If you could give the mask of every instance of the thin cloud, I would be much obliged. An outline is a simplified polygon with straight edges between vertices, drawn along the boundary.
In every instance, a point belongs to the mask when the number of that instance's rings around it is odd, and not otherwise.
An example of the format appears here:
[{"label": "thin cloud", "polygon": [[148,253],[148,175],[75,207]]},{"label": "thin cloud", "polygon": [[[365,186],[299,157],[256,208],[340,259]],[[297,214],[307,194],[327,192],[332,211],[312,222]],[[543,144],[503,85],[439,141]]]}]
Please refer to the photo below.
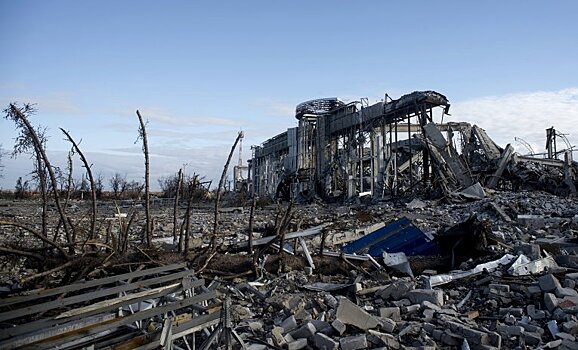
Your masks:
[{"label": "thin cloud", "polygon": [[62,114],[82,114],[82,108],[76,102],[74,98],[74,94],[70,92],[57,92],[44,95],[40,95],[22,92],[17,94],[0,96],[0,105],[5,106],[12,102],[27,103],[35,104],[37,109],[43,113]]},{"label": "thin cloud", "polygon": [[294,103],[285,102],[267,99],[262,99],[264,100],[259,100],[252,103],[251,107],[258,110],[263,114],[269,117],[281,117],[279,118],[288,117],[293,117],[295,114],[295,110],[296,104]]},{"label": "thin cloud", "polygon": [[[157,122],[161,124],[183,127],[204,126],[239,126],[240,124],[238,120],[227,118],[205,116],[183,115],[160,108],[156,107],[146,107],[144,108],[139,108],[139,110],[144,119],[153,122]],[[108,113],[125,117],[135,118],[135,111],[128,108],[109,110]]]}]

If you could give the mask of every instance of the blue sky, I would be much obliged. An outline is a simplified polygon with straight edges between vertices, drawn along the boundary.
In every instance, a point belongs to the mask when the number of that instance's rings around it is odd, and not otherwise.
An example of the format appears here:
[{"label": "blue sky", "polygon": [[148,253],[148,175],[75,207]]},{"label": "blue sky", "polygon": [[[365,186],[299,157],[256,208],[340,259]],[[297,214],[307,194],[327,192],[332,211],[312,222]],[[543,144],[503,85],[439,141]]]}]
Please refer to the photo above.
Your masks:
[{"label": "blue sky", "polygon": [[[386,93],[394,97],[416,90],[436,90],[446,95],[452,103],[452,121],[471,121],[481,126],[502,145],[513,141],[514,136],[522,137],[538,148],[543,147],[544,129],[554,125],[578,144],[578,45],[578,1],[507,1],[466,2],[462,1],[366,1],[360,2],[326,1],[14,1],[0,0],[0,103],[3,108],[13,101],[37,103],[38,113],[32,121],[48,127],[48,149],[54,162],[64,167],[64,154],[68,148],[57,128],[61,126],[82,142],[81,146],[96,170],[108,175],[118,170],[139,181],[142,177],[142,156],[136,140],[138,124],[136,108],[149,120],[153,178],[175,172],[183,165],[210,178],[217,178],[237,132],[243,128],[246,136],[243,144],[245,159],[250,155],[250,146],[295,125],[294,105],[313,98],[335,96],[350,100],[368,97],[374,102]],[[31,161],[24,156],[14,160],[4,157],[4,178],[0,180],[0,188],[13,188],[17,176],[29,171]],[[0,143],[9,151],[15,135],[13,125],[2,118],[0,122]]]}]

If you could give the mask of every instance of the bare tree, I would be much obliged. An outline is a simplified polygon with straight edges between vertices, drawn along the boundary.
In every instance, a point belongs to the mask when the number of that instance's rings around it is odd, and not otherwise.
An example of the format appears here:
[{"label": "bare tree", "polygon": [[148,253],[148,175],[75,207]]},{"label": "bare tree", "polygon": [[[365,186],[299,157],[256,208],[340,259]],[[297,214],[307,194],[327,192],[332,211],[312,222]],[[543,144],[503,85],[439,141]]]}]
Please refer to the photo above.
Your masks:
[{"label": "bare tree", "polygon": [[18,177],[15,187],[15,192],[14,194],[16,199],[23,199],[27,197],[28,197],[30,190],[30,186],[28,180],[23,179],[22,177]]},{"label": "bare tree", "polygon": [[142,138],[143,144],[142,148],[145,158],[145,223],[145,228],[143,237],[142,242],[146,244],[146,246],[150,248],[152,243],[152,231],[150,213],[150,204],[149,197],[150,199],[149,168],[150,167],[149,160],[149,156],[147,136],[145,124],[139,111],[137,109],[136,113],[138,117],[140,125],[139,130],[139,137],[137,140]]},{"label": "bare tree", "polygon": [[216,193],[214,216],[213,233],[211,239],[209,247],[210,251],[216,249],[216,239],[219,222],[219,217],[220,201],[223,189],[227,174],[229,164],[235,149],[239,141],[243,137],[243,133],[244,132],[240,131],[231,149],[224,167]]},{"label": "bare tree", "polygon": [[97,213],[96,194],[96,188],[94,178],[91,170],[91,166],[86,159],[84,155],[78,146],[78,143],[76,143],[68,132],[62,128],[59,129],[64,133],[68,140],[72,145],[75,151],[80,157],[84,167],[85,167],[89,180],[90,184],[91,198],[92,207],[91,228],[89,238],[93,240],[95,236],[96,222]]},{"label": "bare tree", "polygon": [[115,200],[119,200],[122,196],[122,194],[126,191],[127,185],[126,173],[125,175],[119,174],[121,173],[116,172],[109,180],[109,184],[114,194],[114,198]]},{"label": "bare tree", "polygon": [[177,231],[178,217],[179,201],[179,197],[181,189],[182,181],[183,177],[182,168],[180,168],[178,173],[178,177],[177,186],[175,193],[175,199],[173,211],[173,242],[176,242],[177,238]]},{"label": "bare tree", "polygon": [[8,108],[4,110],[6,119],[12,120],[20,131],[20,133],[16,140],[13,153],[17,154],[32,148],[36,154],[40,154],[45,167],[49,174],[55,203],[66,234],[70,254],[74,254],[74,244],[71,233],[72,226],[69,228],[70,223],[65,216],[64,211],[60,203],[57,180],[53,169],[44,149],[43,143],[29,121],[28,116],[34,113],[34,108],[30,105],[26,103],[23,107],[19,107],[12,103]]},{"label": "bare tree", "polygon": [[99,171],[96,176],[95,183],[95,187],[96,195],[97,199],[102,199],[102,195],[104,190],[104,175]]},{"label": "bare tree", "polygon": [[4,156],[5,152],[2,146],[2,144],[0,144],[0,178],[3,178],[4,175],[3,170],[5,166],[2,164],[2,160]]}]

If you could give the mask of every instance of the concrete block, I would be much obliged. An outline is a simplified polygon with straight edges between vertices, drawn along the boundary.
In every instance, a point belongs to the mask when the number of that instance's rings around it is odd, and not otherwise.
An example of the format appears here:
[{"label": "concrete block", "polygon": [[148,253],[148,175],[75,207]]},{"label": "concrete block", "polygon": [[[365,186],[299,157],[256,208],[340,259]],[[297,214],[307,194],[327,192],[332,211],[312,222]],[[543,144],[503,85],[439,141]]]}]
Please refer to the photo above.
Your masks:
[{"label": "concrete block", "polygon": [[422,307],[418,304],[413,304],[415,305],[411,305],[402,307],[402,310],[404,314],[407,314],[414,313],[420,310],[421,308]]},{"label": "concrete block", "polygon": [[408,306],[412,304],[409,300],[410,299],[403,298],[405,299],[401,299],[396,301],[391,302],[397,307],[399,307]]},{"label": "concrete block", "polygon": [[548,329],[551,335],[554,337],[560,332],[557,324],[555,320],[550,320],[547,324]]},{"label": "concrete block", "polygon": [[442,333],[440,341],[445,345],[449,346],[456,347],[462,344],[463,341],[461,336],[458,335],[454,333],[446,331]]},{"label": "concrete block", "polygon": [[409,292],[408,295],[409,300],[414,304],[420,304],[425,301],[428,301],[438,306],[442,306],[444,303],[444,298],[443,291],[439,290],[427,289],[414,289]]},{"label": "concrete block", "polygon": [[342,298],[337,309],[336,318],[342,322],[342,323],[352,325],[360,329],[365,330],[371,329],[377,327],[379,324],[379,320],[373,316],[369,314],[361,308],[347,299],[346,298]]},{"label": "concrete block", "polygon": [[521,326],[498,325],[496,328],[498,332],[508,337],[516,336],[520,336],[524,331],[524,328]]},{"label": "concrete block", "polygon": [[333,295],[329,294],[325,294],[324,298],[326,303],[330,308],[334,309],[338,306],[338,302],[336,298]]},{"label": "concrete block", "polygon": [[288,317],[281,323],[280,327],[283,328],[284,331],[283,332],[284,334],[289,332],[297,328],[297,322],[294,316],[292,315]]},{"label": "concrete block", "polygon": [[385,308],[380,308],[379,313],[380,311],[380,316],[384,318],[389,318],[395,321],[400,321],[401,319],[400,308],[398,307],[383,307]]},{"label": "concrete block", "polygon": [[340,341],[340,345],[342,350],[350,350],[365,349],[368,347],[366,335],[365,334],[361,334],[359,335],[352,336],[341,338]]},{"label": "concrete block", "polygon": [[421,303],[421,305],[425,308],[430,309],[436,311],[440,311],[441,309],[441,307],[427,300],[426,300]]},{"label": "concrete block", "polygon": [[396,326],[396,322],[391,319],[386,318],[382,318],[382,320],[381,324],[384,331],[388,333],[392,333],[395,330]]},{"label": "concrete block", "polygon": [[495,292],[497,293],[502,292],[509,293],[510,291],[510,287],[509,285],[499,284],[489,284],[488,287],[490,292]]},{"label": "concrete block", "polygon": [[303,349],[307,347],[308,343],[307,339],[303,338],[302,338],[289,343],[288,342],[287,349],[290,350],[298,350]]},{"label": "concrete block", "polygon": [[560,332],[556,334],[556,338],[563,340],[568,340],[573,342],[576,341],[576,338],[572,335],[568,333],[564,332]]},{"label": "concrete block", "polygon": [[342,335],[346,330],[346,325],[338,319],[335,319],[331,324],[332,327],[336,330],[339,335]]},{"label": "concrete block", "polygon": [[558,305],[558,301],[556,297],[553,293],[545,293],[544,296],[544,303],[548,310],[548,311],[552,312]]},{"label": "concrete block", "polygon": [[578,322],[574,320],[572,320],[564,323],[563,322],[562,329],[563,331],[570,334],[575,335],[578,333]]},{"label": "concrete block", "polygon": [[541,335],[537,333],[533,332],[523,332],[522,336],[526,345],[529,346],[535,347],[541,344]]},{"label": "concrete block", "polygon": [[574,289],[576,286],[576,281],[575,279],[565,278],[563,282],[563,287],[568,288]]},{"label": "concrete block", "polygon": [[504,316],[509,314],[516,317],[520,317],[523,316],[524,313],[523,308],[500,308],[499,310],[499,314],[500,316]]},{"label": "concrete block", "polygon": [[562,349],[573,350],[578,350],[578,342],[574,341],[569,341],[571,340],[564,339],[563,341],[562,339],[561,347]]},{"label": "concrete block", "polygon": [[335,350],[339,347],[339,343],[328,336],[320,333],[318,333],[314,335],[313,340],[314,345],[316,349],[323,350]]},{"label": "concrete block", "polygon": [[578,297],[578,292],[575,290],[571,288],[558,287],[555,291],[555,295],[559,298],[563,298],[567,296],[572,297]]},{"label": "concrete block", "polygon": [[415,287],[415,282],[399,280],[389,285],[389,286],[384,289],[376,293],[379,296],[384,299],[389,299],[398,300],[404,298],[407,293]]},{"label": "concrete block", "polygon": [[370,336],[376,337],[377,338],[383,343],[378,345],[381,346],[385,346],[385,349],[398,349],[402,348],[396,336],[389,334],[380,332],[373,330],[369,330],[368,332]]},{"label": "concrete block", "polygon": [[284,337],[283,338],[283,333],[284,331],[282,327],[274,327],[271,332],[272,337],[275,345],[279,347],[283,347],[286,343],[286,341]]},{"label": "concrete block", "polygon": [[556,290],[556,288],[562,287],[561,286],[561,285],[557,278],[552,275],[552,274],[548,273],[548,274],[542,276],[538,278],[538,282],[541,290],[544,292],[552,292]]},{"label": "concrete block", "polygon": [[315,334],[317,330],[315,326],[310,322],[308,322],[303,325],[290,333],[293,338],[296,339],[307,338],[311,337]]},{"label": "concrete block", "polygon": [[422,326],[423,330],[427,332],[427,333],[431,335],[436,328],[437,327],[433,324],[428,322],[424,322]]}]

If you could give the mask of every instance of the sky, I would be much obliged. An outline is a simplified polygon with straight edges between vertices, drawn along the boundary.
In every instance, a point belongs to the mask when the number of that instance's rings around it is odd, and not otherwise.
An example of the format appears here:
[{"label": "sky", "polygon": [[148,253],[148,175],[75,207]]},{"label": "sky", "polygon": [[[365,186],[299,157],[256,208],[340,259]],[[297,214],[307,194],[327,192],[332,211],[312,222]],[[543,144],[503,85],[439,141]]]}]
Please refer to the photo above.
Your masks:
[{"label": "sky", "polygon": [[[137,108],[148,122],[152,186],[158,188],[156,179],[176,173],[180,167],[217,181],[237,133],[243,129],[242,159],[250,158],[251,147],[295,125],[294,110],[298,103],[315,98],[338,97],[349,102],[366,96],[373,103],[388,95],[396,98],[416,90],[435,90],[447,96],[452,105],[450,121],[467,121],[481,126],[498,144],[520,146],[513,137],[523,138],[537,153],[544,150],[546,128],[553,126],[566,135],[572,144],[578,144],[578,5],[576,1],[361,1],[166,1],[132,0],[122,1],[0,0],[0,106],[4,109],[12,102],[36,104],[37,113],[30,118],[33,123],[47,128],[47,153],[54,164],[63,168],[69,146],[58,128],[65,128],[80,144],[95,173],[100,172],[107,178],[117,171],[136,181],[143,181],[144,161],[138,137]],[[13,189],[18,176],[27,176],[33,163],[26,154],[12,159],[9,154],[2,157],[3,173],[0,183],[2,189]],[[1,118],[0,141],[4,150],[10,152],[17,134],[11,121]],[[83,172],[77,163],[75,177],[79,179]]]}]

